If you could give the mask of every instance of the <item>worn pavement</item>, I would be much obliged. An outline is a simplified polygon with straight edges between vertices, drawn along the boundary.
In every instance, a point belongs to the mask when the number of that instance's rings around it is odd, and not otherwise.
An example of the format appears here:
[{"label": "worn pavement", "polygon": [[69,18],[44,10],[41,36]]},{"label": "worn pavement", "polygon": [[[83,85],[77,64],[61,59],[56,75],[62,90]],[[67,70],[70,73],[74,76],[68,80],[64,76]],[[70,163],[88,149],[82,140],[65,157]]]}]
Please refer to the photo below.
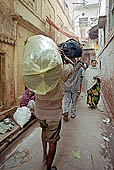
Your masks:
[{"label": "worn pavement", "polygon": [[[62,122],[61,140],[58,142],[58,146],[56,155],[54,163],[57,166],[58,170],[114,170],[114,151],[113,147],[114,143],[113,128],[112,124],[103,123],[103,119],[107,116],[106,113],[97,110],[92,110],[87,107],[86,102],[85,95],[83,94],[78,98],[77,107],[77,115],[75,119],[71,119],[69,115],[69,122]],[[37,122],[25,132],[14,142],[12,144],[0,157],[0,169],[3,170],[41,170],[42,164],[41,165],[42,157],[42,148],[41,141],[40,137],[41,133],[38,122]],[[108,142],[103,139],[104,134],[106,138],[107,136],[109,140]]]}]

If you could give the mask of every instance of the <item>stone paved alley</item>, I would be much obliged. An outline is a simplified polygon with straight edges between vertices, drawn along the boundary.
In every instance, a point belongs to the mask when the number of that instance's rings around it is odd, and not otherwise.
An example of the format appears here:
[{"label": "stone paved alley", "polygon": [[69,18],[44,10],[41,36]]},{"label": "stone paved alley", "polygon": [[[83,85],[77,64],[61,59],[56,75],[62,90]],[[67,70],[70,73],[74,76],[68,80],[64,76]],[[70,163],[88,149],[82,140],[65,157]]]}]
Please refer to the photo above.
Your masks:
[{"label": "stone paved alley", "polygon": [[[106,125],[103,121],[104,116],[106,116],[104,113],[97,110],[91,110],[87,107],[85,97],[81,95],[78,100],[77,107],[77,116],[75,119],[71,119],[67,122],[63,122],[63,125],[61,135],[61,139],[58,144],[57,152],[54,163],[57,166],[58,170],[114,170],[111,162],[113,154],[112,145],[108,145],[112,143],[113,137],[112,132],[113,128],[111,124]],[[1,155],[0,168],[2,170],[41,170],[42,151],[40,138],[41,130],[37,122],[31,127],[23,134]],[[103,136],[104,134],[110,141],[108,142],[104,141]],[[73,153],[77,153],[76,159],[73,154]]]}]

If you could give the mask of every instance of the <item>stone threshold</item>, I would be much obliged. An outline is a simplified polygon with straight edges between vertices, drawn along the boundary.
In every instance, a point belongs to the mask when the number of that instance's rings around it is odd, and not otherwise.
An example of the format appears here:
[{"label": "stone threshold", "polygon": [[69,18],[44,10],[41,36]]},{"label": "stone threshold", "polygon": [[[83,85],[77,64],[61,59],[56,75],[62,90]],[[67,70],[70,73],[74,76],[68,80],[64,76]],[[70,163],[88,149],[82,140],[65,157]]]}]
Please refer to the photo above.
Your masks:
[{"label": "stone threshold", "polygon": [[9,146],[11,146],[9,145],[13,142],[24,132],[38,120],[34,117],[32,117],[28,123],[23,126],[25,127],[22,128],[19,126],[14,122],[14,129],[11,131],[7,132],[7,133],[2,135],[1,133],[0,135],[0,153],[1,153]]}]

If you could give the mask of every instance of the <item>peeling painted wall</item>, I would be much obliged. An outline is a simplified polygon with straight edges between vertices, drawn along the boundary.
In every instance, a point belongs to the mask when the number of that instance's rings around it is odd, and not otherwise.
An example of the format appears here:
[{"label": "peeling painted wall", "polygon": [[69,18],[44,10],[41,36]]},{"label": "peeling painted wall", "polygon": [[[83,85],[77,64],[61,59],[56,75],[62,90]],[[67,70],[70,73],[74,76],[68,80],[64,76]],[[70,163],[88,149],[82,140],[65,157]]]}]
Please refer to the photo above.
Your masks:
[{"label": "peeling painted wall", "polygon": [[28,30],[22,26],[21,25],[17,25],[17,42],[15,48],[15,57],[14,64],[15,74],[14,72],[15,76],[14,74],[15,78],[15,84],[16,90],[15,92],[17,100],[17,102],[19,98],[22,94],[22,93],[24,90],[23,82],[22,77],[22,63],[24,48],[24,43],[27,37],[29,37],[35,35],[35,32],[33,31]]},{"label": "peeling painted wall", "polygon": [[9,0],[2,1],[4,0],[0,1],[0,36],[1,34],[11,38],[13,39],[17,38],[15,36],[15,23],[14,23],[12,18],[11,15],[13,12],[13,0],[7,1]]},{"label": "peeling painted wall", "polygon": [[114,35],[112,39],[110,42],[109,42],[107,46],[104,50],[100,56],[101,58],[101,69],[103,78],[102,83],[102,89],[105,100],[110,110],[110,111],[113,115],[114,117]]},{"label": "peeling painted wall", "polygon": [[5,94],[2,94],[3,98],[3,101],[5,108],[10,108],[10,106],[15,104],[15,91],[14,76],[14,46],[10,45],[5,44],[7,43],[1,43],[0,41],[0,49],[4,51],[4,55],[2,56],[4,60],[4,68],[2,68],[3,72],[2,70],[2,74],[4,74],[4,79],[2,79],[3,87],[3,89],[1,90],[3,90]]},{"label": "peeling painted wall", "polygon": [[[111,29],[113,25],[111,18],[112,14],[112,8],[110,3],[112,2],[108,0],[103,0],[101,1],[100,12],[100,16],[106,16],[106,22],[103,23],[103,22],[100,23],[99,36],[99,43],[98,58],[100,62],[103,79],[102,80],[102,87],[103,97],[107,112],[112,116],[112,114],[114,118],[114,27]],[[113,18],[114,20],[114,15]]]},{"label": "peeling painted wall", "polygon": [[[24,86],[22,78],[22,62],[24,47],[24,45],[26,38],[32,36],[36,34],[43,34],[49,36],[55,40],[57,43],[57,39],[59,43],[60,42],[67,37],[63,36],[57,35],[55,29],[51,27],[49,23],[47,22],[46,17],[47,15],[57,26],[61,27],[61,24],[57,18],[59,17],[60,19],[68,29],[68,30],[73,32],[73,28],[66,15],[58,2],[59,1],[51,0],[34,0],[36,1],[28,0],[0,0],[0,51],[4,51],[4,54],[2,54],[4,59],[4,78],[2,79],[3,89],[3,100],[4,110],[10,109],[12,107],[18,104],[19,104],[20,98],[22,95],[24,90]],[[1,115],[2,113],[3,112],[0,112]],[[0,110],[1,111],[1,107]]]}]

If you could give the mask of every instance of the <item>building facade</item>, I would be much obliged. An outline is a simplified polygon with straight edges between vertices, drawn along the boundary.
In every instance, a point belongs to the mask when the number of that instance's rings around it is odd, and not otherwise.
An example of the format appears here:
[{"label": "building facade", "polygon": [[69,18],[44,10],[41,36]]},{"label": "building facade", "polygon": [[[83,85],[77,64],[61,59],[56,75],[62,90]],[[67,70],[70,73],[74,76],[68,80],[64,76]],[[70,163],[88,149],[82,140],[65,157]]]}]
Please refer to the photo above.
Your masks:
[{"label": "building facade", "polygon": [[42,34],[51,37],[57,44],[64,40],[68,38],[64,32],[62,32],[63,26],[72,32],[74,31],[71,20],[69,16],[64,10],[59,0],[55,1],[55,0],[7,0],[1,0],[0,3],[0,119],[4,115],[12,111],[13,107],[15,110],[15,106],[18,105],[21,96],[24,90],[24,86],[22,78],[22,62],[24,45],[27,38],[36,34]]},{"label": "building facade", "polygon": [[96,50],[97,45],[97,41],[93,40],[89,38],[89,31],[93,26],[97,25],[98,20],[98,16],[99,2],[98,0],[74,0],[73,3],[73,10],[74,8],[73,17],[73,21],[75,29],[75,33],[77,34],[79,39],[82,44],[84,44],[84,51],[83,60],[88,63],[88,65],[90,64],[90,60],[95,58],[97,49]]},{"label": "building facade", "polygon": [[99,31],[98,35],[99,43],[98,58],[99,60],[102,73],[102,91],[104,102],[106,106],[107,110],[108,113],[114,117],[114,1],[112,0],[101,0],[100,2],[101,4],[99,14],[100,14],[98,23]]},{"label": "building facade", "polygon": [[99,4],[98,0],[94,1],[95,0],[87,0],[89,1],[81,0],[74,0],[73,5],[74,12],[73,15],[73,21],[75,25],[75,31],[76,33],[79,37],[80,42],[84,42],[88,41],[89,35],[88,37],[88,33],[89,29],[90,29],[97,24],[98,18],[98,14]]}]

